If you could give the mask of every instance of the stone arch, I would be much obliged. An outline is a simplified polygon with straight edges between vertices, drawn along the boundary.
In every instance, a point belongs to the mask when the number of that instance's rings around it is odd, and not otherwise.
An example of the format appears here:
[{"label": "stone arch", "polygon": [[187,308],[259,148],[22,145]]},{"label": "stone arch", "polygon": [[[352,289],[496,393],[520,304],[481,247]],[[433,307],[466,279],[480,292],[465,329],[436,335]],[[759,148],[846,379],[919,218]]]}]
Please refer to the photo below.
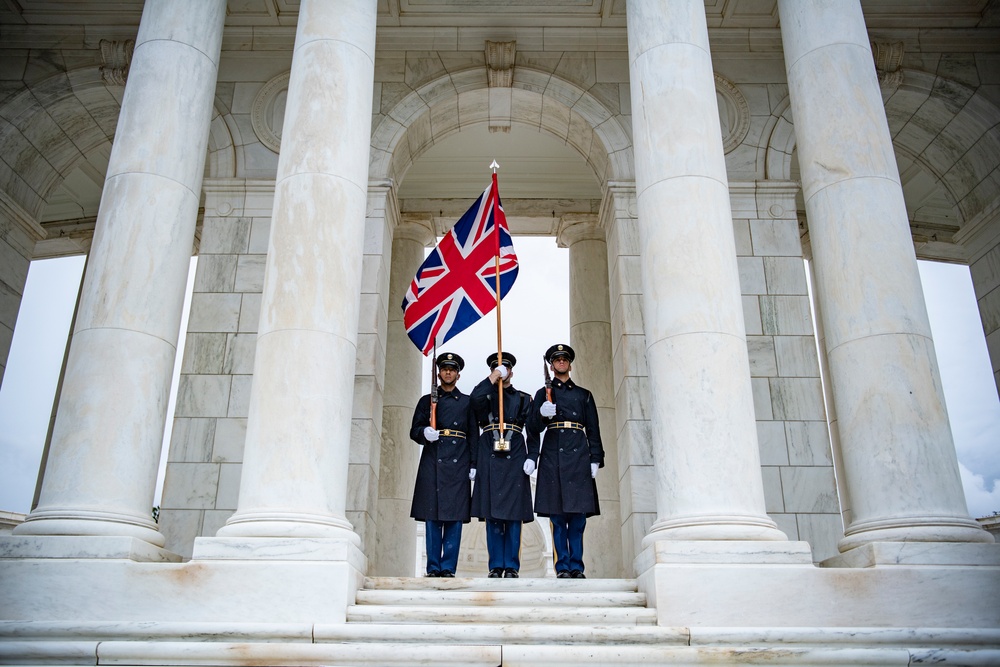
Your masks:
[{"label": "stone arch", "polygon": [[790,180],[792,176],[792,158],[795,148],[794,126],[791,115],[790,99],[786,96],[774,109],[762,134],[767,138],[766,149],[762,152],[763,164],[759,166],[759,170],[767,180]]},{"label": "stone arch", "polygon": [[995,184],[1000,163],[1000,109],[983,95],[959,82],[918,70],[904,70],[902,83],[886,102],[886,110],[895,147],[909,155],[936,178],[949,197],[957,206],[962,222],[969,220],[991,203],[995,196]]},{"label": "stone arch", "polygon": [[[914,165],[927,172],[941,190],[945,199],[956,207],[960,225],[988,207],[995,198],[995,183],[1000,172],[1000,109],[983,95],[958,82],[917,70],[904,70],[902,83],[884,103],[896,154],[909,158]],[[794,129],[788,97],[776,107],[764,132],[768,139],[764,157],[763,172],[766,179],[787,180],[793,179]]]},{"label": "stone arch", "polygon": [[233,178],[237,176],[237,154],[233,134],[238,131],[238,127],[231,113],[225,110],[216,102],[215,109],[210,125],[207,155],[206,177],[215,178]]},{"label": "stone arch", "polygon": [[[559,137],[576,150],[592,169],[598,182],[634,179],[632,148],[630,133],[618,115],[591,93],[572,83],[544,72],[527,68],[516,68],[512,87],[509,116],[503,119],[514,125],[530,127]],[[373,122],[369,178],[374,179],[390,178],[399,184],[408,169],[419,156],[436,143],[472,124],[491,122],[489,92],[484,69],[476,68],[441,77],[407,93]]]},{"label": "stone arch", "polygon": [[45,208],[47,198],[79,164],[86,160],[88,153],[105,144],[110,144],[115,134],[120,106],[118,98],[108,89],[99,67],[94,66],[57,74],[29,85],[7,98],[0,108],[0,144],[6,147],[2,159],[6,164],[0,175],[0,187],[28,213],[37,220]]}]

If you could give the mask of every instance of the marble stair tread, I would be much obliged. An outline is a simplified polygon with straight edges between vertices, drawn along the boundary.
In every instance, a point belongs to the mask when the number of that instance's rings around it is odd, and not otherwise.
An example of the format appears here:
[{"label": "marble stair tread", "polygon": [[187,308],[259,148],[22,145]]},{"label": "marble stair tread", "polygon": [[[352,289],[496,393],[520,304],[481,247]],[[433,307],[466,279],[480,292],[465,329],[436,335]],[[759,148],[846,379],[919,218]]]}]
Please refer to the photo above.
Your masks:
[{"label": "marble stair tread", "polygon": [[356,605],[473,606],[526,606],[595,607],[645,607],[646,598],[644,593],[632,592],[558,592],[528,589],[521,591],[415,591],[359,590],[356,596]]},{"label": "marble stair tread", "polygon": [[348,623],[489,623],[496,624],[519,623],[550,623],[560,625],[656,625],[656,610],[637,607],[595,607],[513,606],[497,607],[453,606],[447,607],[435,606],[351,605],[347,611]]},{"label": "marble stair tread", "polygon": [[687,628],[662,627],[654,625],[595,625],[591,626],[517,623],[503,625],[458,623],[391,624],[383,623],[359,623],[349,622],[345,624],[321,624],[314,627],[314,642],[334,642],[379,641],[407,643],[454,644],[562,644],[566,645],[583,644],[607,645],[618,644],[633,645],[648,644],[687,646],[690,641],[690,634]]},{"label": "marble stair tread", "polygon": [[457,644],[375,642],[337,643],[235,642],[100,642],[61,642],[54,645],[42,642],[19,641],[0,643],[0,664],[18,666],[95,664],[108,665],[150,666],[175,665],[214,667],[245,667],[251,665],[277,665],[359,667],[402,667],[434,665],[477,667],[518,667],[598,665],[610,666],[673,665],[684,667],[695,665],[819,665],[844,667],[882,665],[942,664],[947,665],[995,665],[1000,655],[998,650],[959,651],[936,648],[922,649],[887,647],[855,648],[760,646],[717,647],[672,645],[512,644],[461,645]]},{"label": "marble stair tread", "polygon": [[364,584],[365,590],[460,590],[483,591],[522,590],[540,590],[570,592],[589,591],[593,592],[608,591],[634,592],[638,590],[636,579],[559,579],[551,577],[540,578],[494,579],[483,577],[432,578],[422,577],[367,577]]},{"label": "marble stair tread", "polygon": [[231,642],[105,641],[98,645],[90,642],[62,642],[52,643],[22,641],[0,643],[0,665],[68,664],[73,665],[95,664],[95,653],[101,665],[158,666],[168,665],[203,666],[291,665],[389,667],[401,667],[414,665],[449,665],[475,667],[496,667],[502,661],[502,647],[498,645],[431,645],[424,643],[355,642],[344,643]]}]

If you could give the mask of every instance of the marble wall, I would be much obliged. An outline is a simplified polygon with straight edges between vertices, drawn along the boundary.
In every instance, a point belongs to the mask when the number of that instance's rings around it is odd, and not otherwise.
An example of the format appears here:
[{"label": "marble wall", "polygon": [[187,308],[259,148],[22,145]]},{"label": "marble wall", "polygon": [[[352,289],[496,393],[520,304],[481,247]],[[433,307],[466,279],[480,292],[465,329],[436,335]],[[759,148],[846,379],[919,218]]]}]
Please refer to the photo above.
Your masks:
[{"label": "marble wall", "polygon": [[246,429],[247,415],[274,183],[261,187],[254,182],[206,181],[206,208],[179,385],[159,522],[169,549],[190,558],[194,536],[214,535],[236,509]]}]

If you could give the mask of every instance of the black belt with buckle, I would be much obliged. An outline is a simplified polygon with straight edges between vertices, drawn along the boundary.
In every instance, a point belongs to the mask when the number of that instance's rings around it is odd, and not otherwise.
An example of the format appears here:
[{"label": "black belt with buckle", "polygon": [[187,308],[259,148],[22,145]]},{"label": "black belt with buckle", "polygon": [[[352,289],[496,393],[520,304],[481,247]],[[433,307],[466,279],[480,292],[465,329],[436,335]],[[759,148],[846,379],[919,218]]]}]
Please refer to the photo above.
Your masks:
[{"label": "black belt with buckle", "polygon": [[[523,427],[519,425],[513,424],[504,423],[503,428],[506,432],[508,430],[520,433],[523,433]],[[501,426],[497,423],[491,423],[483,429],[484,432],[489,431],[499,430]]]},{"label": "black belt with buckle", "polygon": [[547,425],[547,429],[572,429],[584,431],[585,427],[584,424],[570,421],[561,421],[559,422],[552,422]]},{"label": "black belt with buckle", "polygon": [[461,438],[466,438],[466,433],[461,431],[450,429],[442,429],[438,431],[440,436],[452,437]]}]

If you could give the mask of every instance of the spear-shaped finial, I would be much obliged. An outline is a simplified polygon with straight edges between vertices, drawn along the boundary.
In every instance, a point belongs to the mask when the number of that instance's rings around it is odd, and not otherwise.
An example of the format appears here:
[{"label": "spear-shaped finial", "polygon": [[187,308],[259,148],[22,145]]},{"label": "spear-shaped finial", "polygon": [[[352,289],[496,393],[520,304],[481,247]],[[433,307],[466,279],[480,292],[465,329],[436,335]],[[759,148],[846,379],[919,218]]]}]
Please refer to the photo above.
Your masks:
[{"label": "spear-shaped finial", "polygon": [[494,174],[495,174],[497,170],[501,166],[497,163],[495,159],[494,159],[489,167],[490,168],[492,169]]}]

